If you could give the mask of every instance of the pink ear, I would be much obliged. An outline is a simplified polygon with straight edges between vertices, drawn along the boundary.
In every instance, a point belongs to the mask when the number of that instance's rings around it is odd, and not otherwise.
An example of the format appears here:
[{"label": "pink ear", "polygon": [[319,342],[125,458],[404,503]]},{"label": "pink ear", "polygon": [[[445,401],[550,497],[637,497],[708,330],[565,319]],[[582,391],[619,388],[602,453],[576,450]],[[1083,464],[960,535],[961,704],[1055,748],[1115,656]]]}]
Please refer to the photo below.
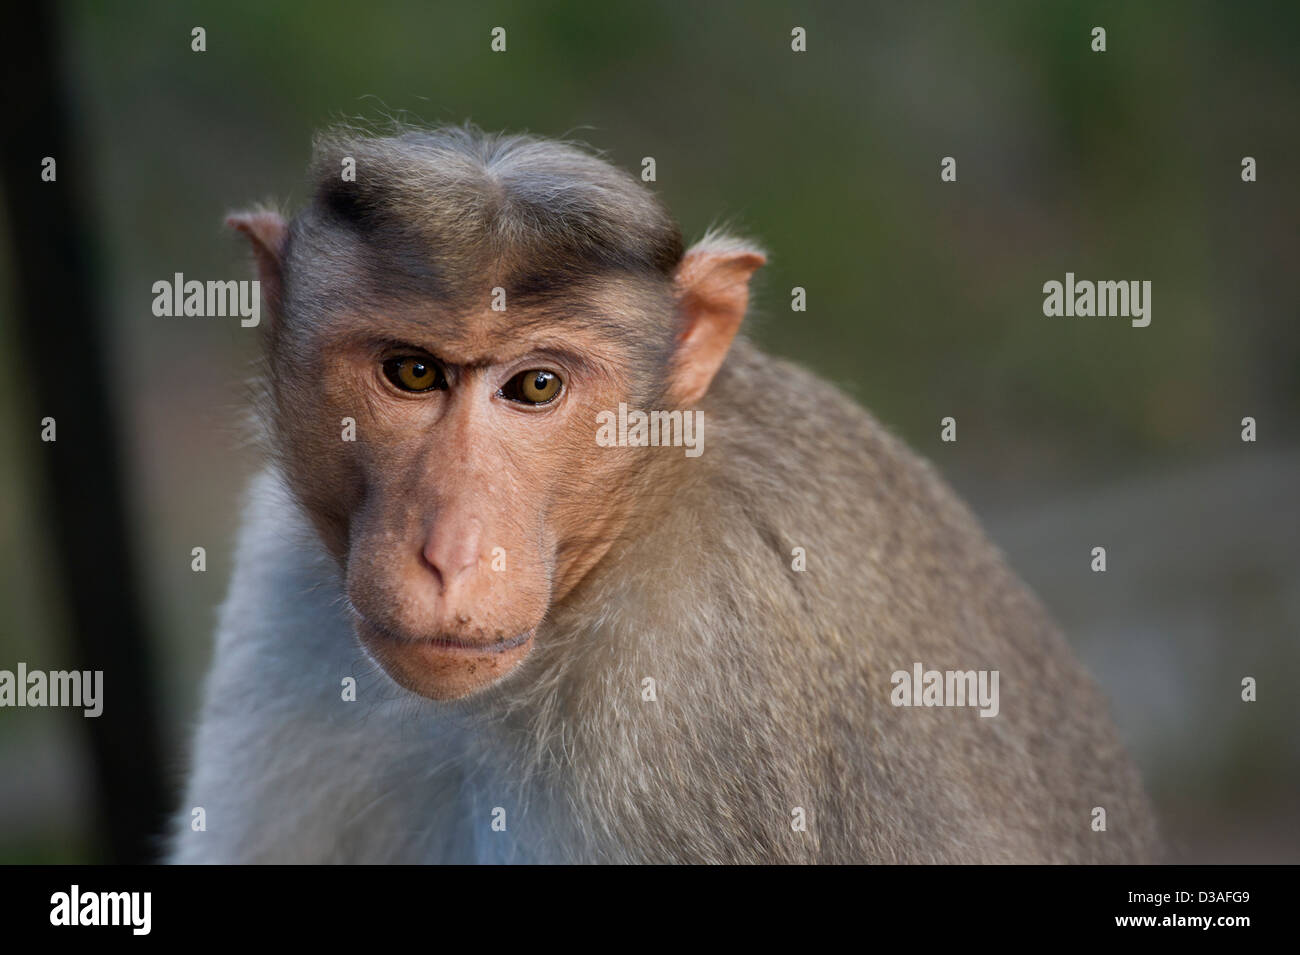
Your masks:
[{"label": "pink ear", "polygon": [[225,223],[248,237],[256,258],[263,301],[269,314],[273,317],[279,316],[281,299],[283,256],[288,234],[288,226],[282,217],[274,211],[261,210],[230,215]]},{"label": "pink ear", "polygon": [[692,404],[702,398],[722,363],[747,310],[750,276],[767,261],[765,256],[757,250],[732,242],[714,241],[700,244],[688,251],[677,271],[675,282],[678,304],[686,320],[675,354],[670,389],[675,399],[685,404]]}]

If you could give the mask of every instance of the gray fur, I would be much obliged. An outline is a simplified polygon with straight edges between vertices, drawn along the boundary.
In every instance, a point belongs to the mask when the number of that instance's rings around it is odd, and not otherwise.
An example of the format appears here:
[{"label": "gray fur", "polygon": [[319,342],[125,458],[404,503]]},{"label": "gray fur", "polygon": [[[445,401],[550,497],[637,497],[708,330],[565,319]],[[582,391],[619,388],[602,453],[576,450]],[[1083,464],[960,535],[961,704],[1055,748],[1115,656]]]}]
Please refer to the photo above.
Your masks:
[{"label": "gray fur", "polygon": [[[254,485],[229,598],[223,610],[191,778],[173,847],[176,861],[278,861],[1133,862],[1152,858],[1156,836],[1142,790],[1095,690],[1040,607],[1008,570],[970,515],[932,472],[837,390],[739,341],[704,403],[712,444],[648,533],[626,543],[548,622],[532,657],[500,687],[465,703],[438,706],[387,683],[357,647],[341,599],[337,573],[274,471]],[[969,708],[892,708],[888,675],[919,660],[934,668],[997,668],[1002,674],[1002,714],[986,720]],[[782,381],[797,401],[754,409],[753,381]],[[341,702],[340,680],[359,677],[360,701]],[[793,546],[808,548],[808,572],[788,569]],[[189,831],[192,806],[207,808],[207,832]],[[793,806],[809,811],[809,832],[790,830]],[[1108,831],[1090,831],[1093,806],[1107,808]],[[640,682],[655,676],[659,701],[641,702]],[[491,831],[491,809],[506,808],[507,832]],[[673,554],[647,574],[644,554]]]}]

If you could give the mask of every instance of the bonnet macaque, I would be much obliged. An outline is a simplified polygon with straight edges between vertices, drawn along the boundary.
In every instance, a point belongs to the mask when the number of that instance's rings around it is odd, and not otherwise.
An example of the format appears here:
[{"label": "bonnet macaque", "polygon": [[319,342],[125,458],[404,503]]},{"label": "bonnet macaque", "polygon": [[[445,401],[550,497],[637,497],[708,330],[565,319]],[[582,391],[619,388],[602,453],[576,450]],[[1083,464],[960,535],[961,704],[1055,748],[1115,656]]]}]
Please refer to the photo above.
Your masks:
[{"label": "bonnet macaque", "polygon": [[231,218],[254,248],[264,305],[268,466],[252,485],[170,858],[183,862],[1117,862],[1149,860],[1156,840],[1142,788],[1094,687],[1047,616],[936,473],[837,389],[737,337],[763,253],[751,243],[713,233],[686,250],[676,223],[636,179],[572,144],[453,127],[372,136],[341,129],[317,139],[310,203],[289,222],[265,209]]}]

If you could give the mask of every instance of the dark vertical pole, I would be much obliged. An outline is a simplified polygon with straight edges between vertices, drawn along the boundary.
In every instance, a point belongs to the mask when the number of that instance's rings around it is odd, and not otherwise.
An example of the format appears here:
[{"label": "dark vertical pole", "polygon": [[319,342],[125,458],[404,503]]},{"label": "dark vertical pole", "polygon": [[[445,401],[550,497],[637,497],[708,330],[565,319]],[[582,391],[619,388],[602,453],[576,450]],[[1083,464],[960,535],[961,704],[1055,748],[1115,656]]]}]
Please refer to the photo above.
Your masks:
[{"label": "dark vertical pole", "polygon": [[[11,363],[16,373],[25,374],[36,416],[22,432],[35,444],[46,493],[44,526],[52,539],[61,581],[56,591],[66,607],[73,632],[67,667],[104,671],[104,708],[100,718],[76,717],[89,742],[104,846],[111,862],[151,862],[167,803],[161,776],[159,731],[146,632],[124,510],[120,457],[121,443],[107,383],[103,296],[99,289],[89,198],[95,176],[85,142],[75,136],[63,81],[53,3],[27,2],[8,8],[0,31],[6,107],[0,130],[5,209],[11,233],[20,352]],[[57,441],[41,444],[39,420],[47,415],[56,419]],[[48,155],[57,161],[57,182],[41,181],[41,161]],[[57,668],[53,661],[29,661],[34,668]]]}]

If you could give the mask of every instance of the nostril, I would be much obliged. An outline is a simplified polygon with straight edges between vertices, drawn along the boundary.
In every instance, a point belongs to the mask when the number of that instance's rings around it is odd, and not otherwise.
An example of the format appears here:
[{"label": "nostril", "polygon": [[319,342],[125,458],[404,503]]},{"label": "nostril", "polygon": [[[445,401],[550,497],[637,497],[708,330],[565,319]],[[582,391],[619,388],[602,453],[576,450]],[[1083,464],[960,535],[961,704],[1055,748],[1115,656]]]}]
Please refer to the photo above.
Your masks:
[{"label": "nostril", "polygon": [[476,566],[479,557],[480,525],[476,517],[460,520],[444,517],[435,522],[428,535],[421,553],[422,560],[437,577],[441,588],[445,589],[460,575]]},{"label": "nostril", "polygon": [[436,581],[440,591],[445,590],[446,581],[442,572],[439,568],[429,557],[427,548],[420,552],[419,558],[422,565],[432,574]]}]

